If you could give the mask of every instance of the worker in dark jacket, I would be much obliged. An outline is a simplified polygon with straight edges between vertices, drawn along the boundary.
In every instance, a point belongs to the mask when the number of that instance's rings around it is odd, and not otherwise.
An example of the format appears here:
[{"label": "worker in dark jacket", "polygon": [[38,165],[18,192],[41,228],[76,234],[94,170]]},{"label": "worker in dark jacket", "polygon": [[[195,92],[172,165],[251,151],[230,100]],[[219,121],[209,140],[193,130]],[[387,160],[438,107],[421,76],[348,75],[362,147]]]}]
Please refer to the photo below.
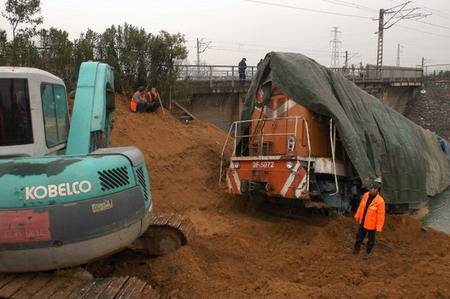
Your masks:
[{"label": "worker in dark jacket", "polygon": [[384,200],[379,193],[381,185],[379,182],[372,182],[369,186],[369,192],[367,192],[363,195],[357,211],[354,217],[360,224],[356,237],[356,240],[352,254],[358,254],[361,246],[366,234],[368,234],[368,240],[366,248],[365,259],[369,258],[371,252],[375,245],[375,235],[376,231],[381,232],[383,228],[385,220],[385,204]]},{"label": "worker in dark jacket", "polygon": [[238,67],[239,79],[242,86],[245,82],[246,77],[245,75],[245,71],[247,67],[246,60],[246,58],[242,58],[242,59],[239,63]]}]

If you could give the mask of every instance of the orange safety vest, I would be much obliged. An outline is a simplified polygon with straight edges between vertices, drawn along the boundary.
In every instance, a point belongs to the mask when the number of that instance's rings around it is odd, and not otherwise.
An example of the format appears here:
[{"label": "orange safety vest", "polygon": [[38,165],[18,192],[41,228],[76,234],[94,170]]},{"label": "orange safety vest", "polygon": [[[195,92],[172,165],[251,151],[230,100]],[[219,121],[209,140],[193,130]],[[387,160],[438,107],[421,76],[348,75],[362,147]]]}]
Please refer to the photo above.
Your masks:
[{"label": "orange safety vest", "polygon": [[[383,228],[385,220],[385,203],[382,197],[378,193],[371,203],[367,210],[363,227],[369,230],[375,230],[381,232]],[[360,224],[362,224],[362,219],[366,204],[369,197],[369,192],[366,192],[362,197],[360,204],[354,218],[357,219]]]},{"label": "orange safety vest", "polygon": [[156,95],[153,95],[150,90],[147,94],[148,94],[148,97],[150,102],[155,102],[156,100],[156,96],[157,98],[158,94],[157,92]]},{"label": "orange safety vest", "polygon": [[135,100],[134,99],[133,97],[130,102],[130,107],[131,111],[136,112],[137,110],[137,104]]},{"label": "orange safety vest", "polygon": [[130,104],[130,110],[134,112],[137,112],[137,108],[138,104],[134,98],[136,94],[138,94],[140,98],[140,94],[139,91],[136,91],[132,98],[131,97]]}]

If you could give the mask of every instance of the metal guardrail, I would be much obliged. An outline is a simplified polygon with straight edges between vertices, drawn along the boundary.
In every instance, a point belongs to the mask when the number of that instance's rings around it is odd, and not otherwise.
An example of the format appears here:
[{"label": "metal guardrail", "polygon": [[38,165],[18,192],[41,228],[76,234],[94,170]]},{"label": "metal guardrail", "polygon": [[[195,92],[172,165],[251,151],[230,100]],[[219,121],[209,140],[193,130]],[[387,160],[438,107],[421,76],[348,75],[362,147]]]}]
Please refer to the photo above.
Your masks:
[{"label": "metal guardrail", "polygon": [[[209,82],[209,88],[218,87],[223,87],[224,85],[233,87],[241,85],[245,85],[245,82],[250,82],[256,73],[256,66],[247,66],[245,70],[245,79],[240,81],[239,74],[239,66],[217,65],[178,65],[178,80],[187,80],[199,82],[201,81],[205,82]],[[220,82],[223,84],[218,84]]]},{"label": "metal guardrail", "polygon": [[[384,66],[378,69],[373,65],[368,65],[364,68],[329,68],[334,72],[338,73],[352,81],[359,82],[400,82],[421,81],[423,77],[423,68],[417,68],[398,67],[390,66]],[[233,88],[239,81],[239,66],[221,65],[178,65],[178,79],[181,80],[185,79],[193,81],[209,81],[212,88],[212,82],[223,81],[230,81]],[[258,67],[254,66],[247,66],[245,72],[245,80],[250,81],[256,73]]]},{"label": "metal guardrail", "polygon": [[423,77],[423,69],[421,68],[398,67],[392,66],[383,66],[379,69],[374,65],[368,65],[364,68],[357,69],[353,68],[329,68],[334,72],[338,73],[348,79],[355,82],[408,82],[415,81],[413,82],[421,81]]},{"label": "metal guardrail", "polygon": [[[221,65],[178,65],[178,79],[201,80],[239,80],[239,66]],[[246,66],[245,72],[246,80],[252,79],[256,72],[256,66]]]}]

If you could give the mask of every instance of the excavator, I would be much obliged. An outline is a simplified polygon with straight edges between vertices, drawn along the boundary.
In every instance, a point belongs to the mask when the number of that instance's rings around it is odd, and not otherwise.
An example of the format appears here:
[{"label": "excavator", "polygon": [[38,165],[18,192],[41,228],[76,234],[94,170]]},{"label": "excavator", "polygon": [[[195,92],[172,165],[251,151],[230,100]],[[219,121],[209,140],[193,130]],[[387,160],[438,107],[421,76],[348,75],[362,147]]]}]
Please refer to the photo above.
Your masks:
[{"label": "excavator", "polygon": [[155,214],[153,210],[150,180],[142,152],[136,146],[109,148],[114,110],[114,70],[107,64],[90,61],[81,64],[72,114],[70,119],[65,85],[61,79],[43,70],[18,67],[0,67],[0,272],[31,272],[57,269],[85,264],[112,254],[128,247],[151,254],[165,254],[187,243],[194,230],[189,220],[177,214]]}]

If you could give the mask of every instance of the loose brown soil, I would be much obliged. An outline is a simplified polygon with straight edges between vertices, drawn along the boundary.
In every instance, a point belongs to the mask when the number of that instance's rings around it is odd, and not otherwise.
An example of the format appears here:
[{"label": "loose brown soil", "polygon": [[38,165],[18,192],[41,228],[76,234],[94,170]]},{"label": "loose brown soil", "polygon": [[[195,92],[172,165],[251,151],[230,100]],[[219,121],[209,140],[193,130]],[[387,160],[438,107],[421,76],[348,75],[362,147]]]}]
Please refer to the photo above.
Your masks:
[{"label": "loose brown soil", "polygon": [[297,220],[275,216],[263,210],[262,206],[237,196],[225,195],[218,185],[220,156],[226,134],[211,124],[195,121],[185,124],[178,121],[167,110],[164,116],[161,110],[154,114],[134,114],[128,111],[128,99],[119,96],[116,100],[117,107],[112,142],[114,146],[136,146],[143,150],[151,177],[153,201],[155,212],[174,212],[188,216],[193,223],[197,232],[196,238],[188,245],[165,256],[153,258],[127,250],[104,260],[88,265],[87,269],[97,277],[134,275],[150,283],[165,298],[197,298],[298,297],[423,298],[450,297],[450,235],[425,228],[416,220],[409,216],[388,216],[384,232],[378,234],[377,245],[369,260],[364,260],[362,255],[354,256],[348,252],[353,244],[357,226],[350,215],[326,217],[312,210],[304,211]]}]

